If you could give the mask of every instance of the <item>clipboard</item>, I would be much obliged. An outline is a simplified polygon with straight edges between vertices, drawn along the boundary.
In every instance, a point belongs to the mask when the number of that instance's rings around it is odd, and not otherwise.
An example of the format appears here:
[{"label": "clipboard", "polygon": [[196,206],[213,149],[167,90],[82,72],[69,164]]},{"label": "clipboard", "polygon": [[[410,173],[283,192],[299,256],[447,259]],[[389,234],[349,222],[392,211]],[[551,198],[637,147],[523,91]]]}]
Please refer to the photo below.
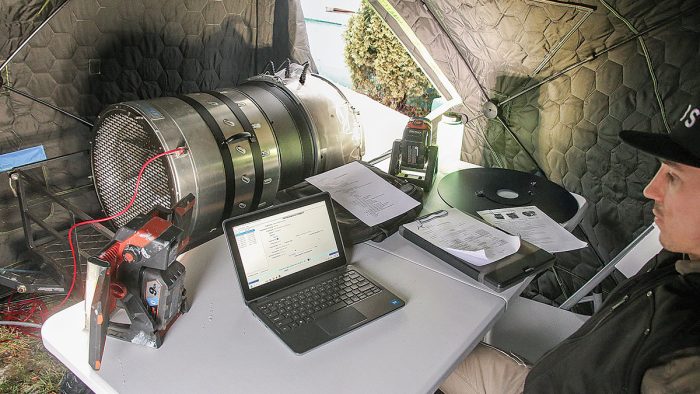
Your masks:
[{"label": "clipboard", "polygon": [[[492,289],[500,292],[528,277],[543,271],[551,267],[554,261],[553,255],[523,240],[519,248],[515,253],[489,264],[481,266],[474,265],[444,250],[402,225],[399,229],[401,236],[465,274]],[[419,217],[416,221],[427,220],[441,216],[440,211]]]}]

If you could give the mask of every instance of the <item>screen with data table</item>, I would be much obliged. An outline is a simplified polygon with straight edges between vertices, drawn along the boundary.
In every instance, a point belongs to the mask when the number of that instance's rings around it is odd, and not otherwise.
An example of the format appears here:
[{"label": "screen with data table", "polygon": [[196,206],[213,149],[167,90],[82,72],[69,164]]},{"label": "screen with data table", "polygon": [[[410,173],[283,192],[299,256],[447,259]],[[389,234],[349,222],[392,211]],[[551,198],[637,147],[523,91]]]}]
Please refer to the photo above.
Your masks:
[{"label": "screen with data table", "polygon": [[251,289],[338,257],[339,253],[339,246],[336,242],[325,202],[321,201],[316,203],[291,210],[233,227],[233,231],[248,285]]}]

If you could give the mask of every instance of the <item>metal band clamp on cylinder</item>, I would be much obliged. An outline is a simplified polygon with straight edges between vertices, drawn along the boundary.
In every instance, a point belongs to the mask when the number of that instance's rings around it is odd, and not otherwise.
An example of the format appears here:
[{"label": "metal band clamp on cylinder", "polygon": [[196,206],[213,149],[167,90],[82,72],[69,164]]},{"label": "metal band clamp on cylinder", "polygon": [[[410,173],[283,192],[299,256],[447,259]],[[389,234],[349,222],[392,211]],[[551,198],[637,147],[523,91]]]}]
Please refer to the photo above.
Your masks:
[{"label": "metal band clamp on cylinder", "polygon": [[106,108],[96,121],[92,155],[93,176],[97,193],[106,215],[121,211],[132,196],[137,172],[147,159],[160,152],[182,146],[189,148],[185,154],[165,157],[154,162],[145,170],[140,189],[133,208],[125,215],[114,220],[115,226],[121,226],[140,213],[149,212],[156,204],[167,208],[191,192],[195,198],[190,235],[194,242],[219,229],[221,220],[272,204],[278,190],[294,185],[307,177],[361,157],[363,149],[362,131],[354,109],[339,89],[323,78],[314,78],[312,74],[302,85],[292,79],[265,76],[254,78],[236,88],[115,104]]}]

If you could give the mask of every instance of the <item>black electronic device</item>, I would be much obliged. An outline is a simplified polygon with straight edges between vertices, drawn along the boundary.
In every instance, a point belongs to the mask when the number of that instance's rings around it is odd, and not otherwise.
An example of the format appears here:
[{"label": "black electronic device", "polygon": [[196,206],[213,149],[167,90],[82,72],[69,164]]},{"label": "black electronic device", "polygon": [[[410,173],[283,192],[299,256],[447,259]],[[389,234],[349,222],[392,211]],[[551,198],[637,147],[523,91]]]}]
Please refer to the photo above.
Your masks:
[{"label": "black electronic device", "polygon": [[[100,370],[107,335],[126,341],[152,347],[159,348],[166,333],[181,314],[190,310],[185,288],[185,267],[175,259],[187,246],[190,237],[183,237],[191,222],[195,196],[189,194],[169,210],[157,206],[150,213],[139,215],[117,230],[113,239],[95,256],[88,257],[88,269],[86,289],[86,322],[89,329],[89,363],[93,369]],[[110,321],[118,310],[123,310],[131,322],[126,324]]]},{"label": "black electronic device", "polygon": [[425,118],[411,118],[407,124],[403,133],[403,138],[395,140],[393,144],[389,168],[389,174],[405,179],[417,185],[428,192],[432,186],[437,169],[438,153],[438,146],[431,145],[432,137],[432,128],[429,120]]},{"label": "black electronic device", "polygon": [[[442,260],[463,273],[494,290],[500,292],[523,280],[527,277],[541,272],[551,267],[554,261],[553,255],[521,239],[519,249],[514,253],[490,264],[482,265],[475,265],[452,254],[424,238],[419,233],[415,232],[403,225],[399,230],[400,234],[406,239]],[[446,210],[422,216],[417,219],[418,223],[422,220],[430,220],[431,216],[447,214]]]},{"label": "black electronic device", "polygon": [[279,337],[296,353],[303,353],[344,334],[405,305],[402,300],[357,267],[348,264],[329,193],[321,193],[226,220],[223,225],[246,305]]}]

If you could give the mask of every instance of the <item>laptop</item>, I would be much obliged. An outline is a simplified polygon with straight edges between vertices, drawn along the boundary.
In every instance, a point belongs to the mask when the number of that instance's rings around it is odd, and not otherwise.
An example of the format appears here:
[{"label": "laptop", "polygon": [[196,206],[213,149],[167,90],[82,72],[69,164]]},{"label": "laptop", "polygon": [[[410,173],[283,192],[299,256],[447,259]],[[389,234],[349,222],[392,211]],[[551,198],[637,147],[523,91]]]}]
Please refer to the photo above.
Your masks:
[{"label": "laptop", "polygon": [[318,194],[228,219],[223,225],[246,305],[294,352],[301,354],[342,335],[405,305],[404,301],[357,267],[348,264],[329,193]]}]

